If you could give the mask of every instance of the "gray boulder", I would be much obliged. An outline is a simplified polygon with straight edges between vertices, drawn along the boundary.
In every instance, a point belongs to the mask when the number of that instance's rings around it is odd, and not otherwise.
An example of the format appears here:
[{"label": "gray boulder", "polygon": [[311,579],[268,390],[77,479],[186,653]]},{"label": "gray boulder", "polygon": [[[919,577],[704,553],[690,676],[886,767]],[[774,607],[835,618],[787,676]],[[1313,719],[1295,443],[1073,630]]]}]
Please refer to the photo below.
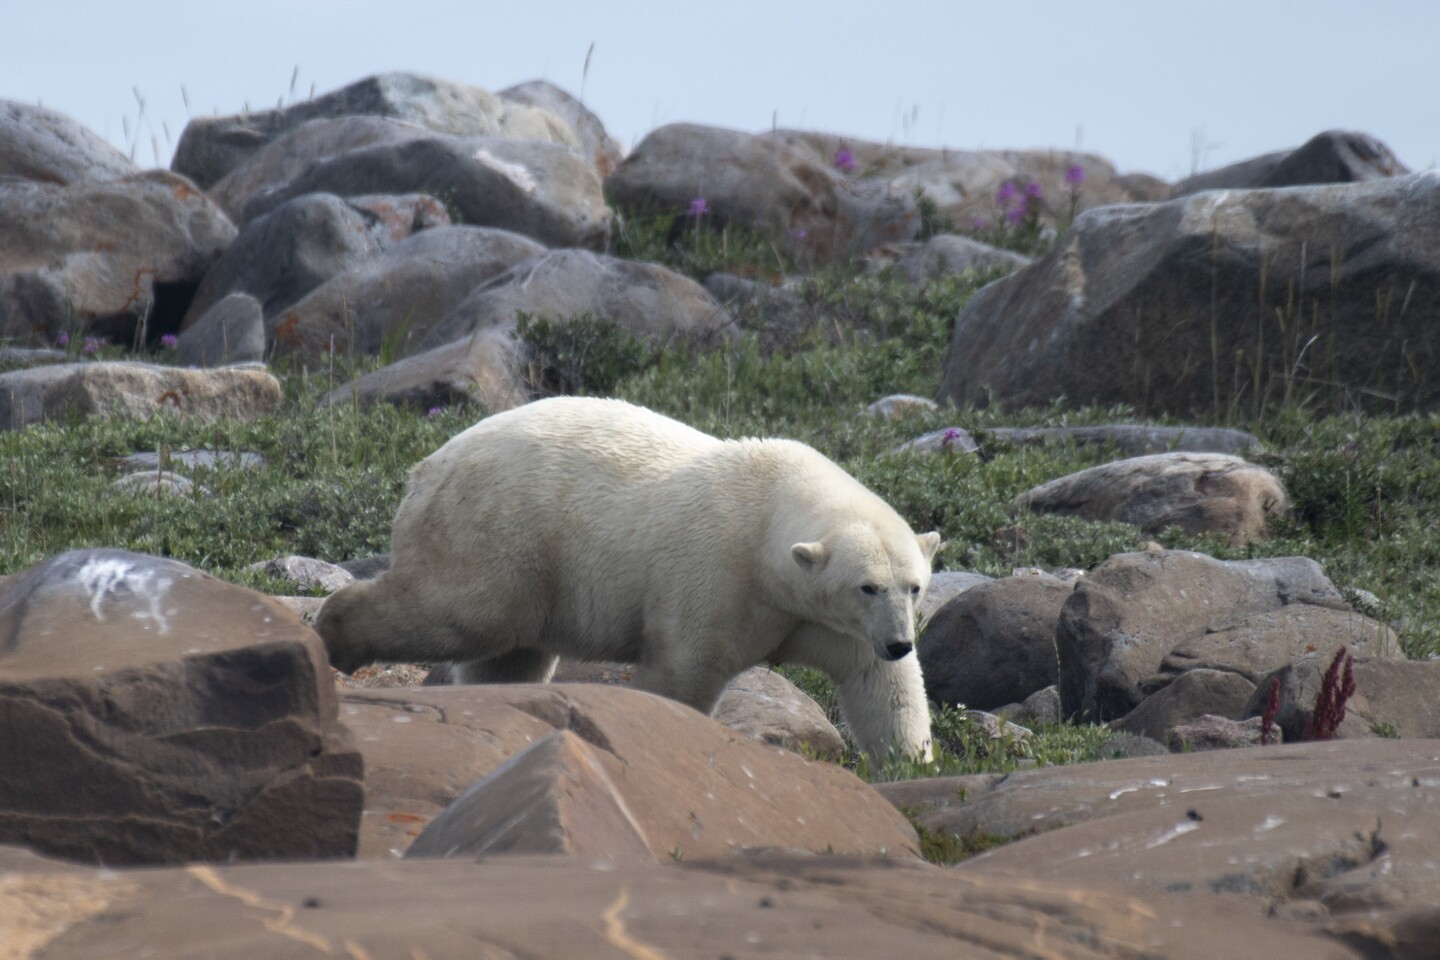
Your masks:
[{"label": "gray boulder", "polygon": [[1270,471],[1233,456],[1211,454],[1167,453],[1127,459],[1104,464],[1047,482],[1015,497],[1014,510],[1075,516],[1091,520],[1130,523],[1149,534],[1174,525],[1193,534],[1221,533],[1237,546],[1264,536],[1267,518],[1284,513],[1289,504],[1282,485]]},{"label": "gray boulder", "polygon": [[1237,674],[1218,669],[1196,668],[1179,675],[1175,680],[1144,699],[1134,710],[1110,724],[1111,729],[1149,738],[1168,745],[1176,728],[1207,715],[1217,715],[1234,719],[1241,717],[1255,689],[1253,682]]},{"label": "gray boulder", "polygon": [[221,366],[233,363],[264,360],[266,348],[265,326],[261,305],[256,298],[246,293],[236,292],[227,295],[204,312],[177,338],[177,360],[181,365],[201,367]]},{"label": "gray boulder", "polygon": [[1406,174],[1410,171],[1383,142],[1366,134],[1351,131],[1332,130],[1320,133],[1295,150],[1273,152],[1189,177],[1177,183],[1171,195],[1177,197],[1213,189],[1245,189],[1353,182],[1378,179]]},{"label": "gray boulder", "polygon": [[582,315],[614,326],[657,347],[673,341],[704,343],[730,334],[733,328],[729,314],[698,284],[686,277],[658,265],[614,258],[576,249],[553,250],[520,263],[476,289],[420,342],[421,350],[436,347],[485,329],[513,326],[519,313],[560,323]]},{"label": "gray boulder", "polygon": [[89,181],[117,179],[139,173],[139,168],[107,141],[64,114],[43,107],[10,100],[0,100],[0,177],[15,177],[60,185]]},{"label": "gray boulder", "polygon": [[1048,404],[1063,396],[1071,404],[1127,404],[1143,411],[1189,416],[1253,415],[1279,403],[1308,403],[1315,409],[1432,410],[1440,400],[1440,181],[1427,174],[1342,185],[1201,193],[1158,204],[1112,206],[1085,212],[1043,259],[978,291],[956,319],[938,399],[961,406],[994,403],[1007,408]]},{"label": "gray boulder", "polygon": [[575,137],[579,152],[596,170],[602,180],[610,175],[623,159],[624,152],[620,144],[610,136],[599,119],[580,101],[562,89],[544,80],[534,80],[508,87],[496,94],[501,100],[538,109],[558,118],[566,124]]},{"label": "gray boulder", "polygon": [[177,145],[171,168],[208,188],[259,150],[282,135],[312,120],[356,116],[392,118],[442,133],[463,136],[494,136],[578,146],[565,124],[546,111],[502,99],[480,88],[410,73],[395,72],[372,75],[340,89],[284,108],[220,117],[195,117],[189,121]]},{"label": "gray boulder", "polygon": [[237,223],[244,224],[247,208],[253,204],[257,210],[274,206],[261,198],[281,189],[312,166],[318,158],[337,156],[349,151],[380,145],[401,143],[423,138],[431,133],[423,126],[382,117],[346,116],[333,119],[310,120],[279,136],[251,154],[206,191]]},{"label": "gray boulder", "polygon": [[757,666],[743,672],[730,681],[712,713],[712,718],[726,727],[762,743],[803,751],[813,756],[836,759],[844,753],[844,741],[819,704],[781,674],[770,668]]},{"label": "gray boulder", "polygon": [[515,233],[486,227],[446,226],[427,229],[337,273],[289,307],[271,316],[269,327],[277,353],[298,354],[313,361],[331,352],[376,356],[386,350],[401,355],[409,353],[477,287],[520,262],[545,252],[541,244]]},{"label": "gray boulder", "polygon": [[182,333],[197,322],[213,306],[232,293],[246,293],[258,301],[265,316],[270,319],[334,275],[359,264],[409,235],[396,236],[391,224],[358,203],[329,194],[319,193],[297,198],[276,208],[272,213],[249,222],[205,276],[181,323]]},{"label": "gray boulder", "polygon": [[151,317],[180,313],[196,285],[237,234],[220,209],[184,179],[160,170],[107,181],[81,181],[65,186],[26,180],[0,178],[0,338],[49,345],[60,334],[90,334],[126,344],[148,336]]},{"label": "gray boulder", "polygon": [[922,627],[941,609],[957,596],[980,584],[991,582],[994,578],[982,574],[966,571],[938,571],[932,575],[931,582],[916,608]]},{"label": "gray boulder", "polygon": [[0,779],[0,842],[24,844],[40,851],[98,865],[353,856],[363,800],[360,759],[338,721],[334,688],[322,646],[313,631],[269,597],[230,585],[176,561],[113,550],[83,550],[60,555],[6,582],[0,590],[0,701],[7,721],[0,728],[6,775]]},{"label": "gray boulder", "polygon": [[457,221],[473,225],[495,227],[524,234],[550,246],[602,249],[608,244],[613,216],[605,201],[598,175],[576,152],[559,144],[486,137],[459,137],[430,133],[423,136],[315,157],[290,179],[248,199],[241,218],[248,221],[293,198],[318,191],[345,196],[381,193],[420,193],[442,198]]},{"label": "gray boulder", "polygon": [[648,213],[687,215],[693,201],[703,199],[711,221],[720,224],[733,223],[766,231],[780,244],[802,256],[844,262],[879,244],[912,239],[918,228],[918,215],[912,193],[879,184],[856,184],[806,149],[742,132],[692,124],[670,124],[654,130],[639,143],[606,181],[606,191],[618,205]]},{"label": "gray boulder", "polygon": [[473,406],[490,413],[506,410],[534,399],[524,346],[517,339],[513,326],[487,329],[400,360],[341,385],[321,398],[320,407],[354,403],[366,408],[379,401],[420,411],[453,406]]},{"label": "gray boulder", "polygon": [[1221,562],[1202,554],[1157,549],[1145,552],[1114,555],[1079,581],[1062,609],[1056,630],[1060,690],[1065,717],[1093,722],[1120,719],[1137,706],[1147,696],[1141,685],[1157,673],[1166,656],[1189,638],[1232,627],[1241,632],[1249,619],[1300,603],[1348,613],[1349,606],[1313,560],[1297,557]]},{"label": "gray boulder", "polygon": [[1019,701],[1058,681],[1058,666],[1055,644],[1056,625],[1062,608],[1075,587],[1045,575],[999,578],[975,585],[952,599],[929,619],[917,645],[929,700],[944,705],[962,704],[980,710],[990,710]]}]

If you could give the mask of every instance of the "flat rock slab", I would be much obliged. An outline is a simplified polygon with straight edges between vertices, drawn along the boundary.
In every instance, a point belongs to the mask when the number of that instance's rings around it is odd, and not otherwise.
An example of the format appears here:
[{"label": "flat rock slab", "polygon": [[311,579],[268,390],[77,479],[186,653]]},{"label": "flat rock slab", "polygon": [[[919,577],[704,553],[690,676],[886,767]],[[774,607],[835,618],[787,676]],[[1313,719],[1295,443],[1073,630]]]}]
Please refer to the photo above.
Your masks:
[{"label": "flat rock slab", "polygon": [[279,410],[282,398],[281,383],[260,364],[199,370],[120,361],[103,361],[41,367],[0,374],[0,429],[14,429],[44,421],[64,420],[70,416],[93,417],[115,416],[144,420],[157,413],[199,418],[206,421],[230,419],[250,421]]},{"label": "flat rock slab", "polygon": [[175,863],[184,861],[348,856],[354,853],[362,799],[360,759],[336,719],[336,700],[320,638],[280,603],[174,561],[116,550],[82,550],[60,555],[6,581],[0,593],[0,751],[6,772],[0,779],[0,842],[24,843],[53,854],[101,864]]},{"label": "flat rock slab", "polygon": [[1243,896],[1256,899],[1259,911],[1274,908],[1310,915],[1366,919],[1366,910],[1405,912],[1415,906],[1440,904],[1440,744],[1428,740],[1304,743],[1120,760],[1020,771],[1012,774],[918,780],[878,786],[879,791],[930,829],[963,836],[1030,837],[991,851],[957,868],[971,874],[1127,889],[1136,895]]},{"label": "flat rock slab", "polygon": [[998,880],[894,861],[835,858],[733,860],[704,864],[624,865],[549,857],[507,857],[481,860],[252,865],[99,872],[59,866],[12,850],[0,850],[0,867],[12,907],[0,920],[7,943],[20,955],[54,959],[159,955],[176,960],[339,957],[602,958],[828,957],[991,960],[1040,956],[1062,960],[1212,960],[1219,956],[1358,958],[1362,953],[1347,948],[1316,924],[1262,918],[1232,903],[1191,903],[1163,912],[1139,898],[1074,886]]},{"label": "flat rock slab", "polygon": [[[713,857],[760,849],[880,853],[899,858],[918,856],[918,845],[909,823],[848,770],[755,742],[678,703],[642,692],[591,684],[447,686],[343,692],[340,711],[366,761],[367,807],[361,830],[360,857],[402,854],[417,834],[484,776],[492,781],[475,789],[498,799],[488,816],[503,808],[517,818],[515,831],[528,829],[520,822],[539,788],[517,789],[513,780],[563,779],[565,765],[584,774],[583,782],[604,792],[594,803],[581,796],[574,803],[628,810],[626,819],[655,859]],[[558,731],[570,731],[580,742],[553,743],[523,762],[520,755]],[[534,852],[542,841],[566,850],[563,839],[538,823],[541,836],[517,847]],[[472,821],[481,833],[507,818]],[[568,849],[585,849],[583,836]]]}]

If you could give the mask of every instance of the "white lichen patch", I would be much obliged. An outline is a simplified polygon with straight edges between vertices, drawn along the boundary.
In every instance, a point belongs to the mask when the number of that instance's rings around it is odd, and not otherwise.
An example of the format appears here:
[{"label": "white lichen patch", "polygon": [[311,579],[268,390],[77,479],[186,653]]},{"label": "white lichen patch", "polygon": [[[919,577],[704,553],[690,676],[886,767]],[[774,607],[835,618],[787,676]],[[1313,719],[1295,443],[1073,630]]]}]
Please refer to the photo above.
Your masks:
[{"label": "white lichen patch", "polygon": [[513,183],[522,191],[528,195],[536,192],[538,185],[528,169],[522,165],[504,161],[496,157],[487,150],[482,148],[473,153],[473,159],[492,170],[500,174]]},{"label": "white lichen patch", "polygon": [[144,568],[134,563],[119,558],[92,558],[86,562],[76,574],[76,579],[84,592],[89,595],[89,606],[97,621],[105,622],[104,607],[108,599],[115,599],[127,593],[137,601],[137,607],[129,613],[135,619],[154,624],[159,633],[164,634],[169,628],[167,612],[161,604],[174,582],[172,578],[157,575],[156,571]]}]

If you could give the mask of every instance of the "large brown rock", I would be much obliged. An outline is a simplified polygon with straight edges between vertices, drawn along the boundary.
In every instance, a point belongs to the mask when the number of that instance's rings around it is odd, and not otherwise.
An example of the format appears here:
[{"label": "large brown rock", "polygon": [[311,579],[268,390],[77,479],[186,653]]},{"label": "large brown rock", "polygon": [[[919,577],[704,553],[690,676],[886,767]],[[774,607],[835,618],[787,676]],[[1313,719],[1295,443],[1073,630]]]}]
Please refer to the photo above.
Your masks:
[{"label": "large brown rock", "polygon": [[1320,925],[1258,916],[1243,903],[1182,901],[1178,906],[1067,884],[998,880],[906,862],[844,858],[746,859],[663,865],[594,864],[557,857],[500,857],[472,860],[371,861],[355,864],[268,864],[98,873],[61,865],[6,848],[0,858],[10,908],[0,918],[6,943],[22,955],[62,960],[152,953],[176,960],[306,960],[318,956],[570,960],[576,958],[828,957],[991,960],[1041,956],[1058,960],[1210,960],[1223,956],[1355,958],[1365,955],[1328,938]]},{"label": "large brown rock", "polygon": [[174,322],[206,272],[236,236],[236,229],[219,209],[187,180],[161,170],[106,181],[81,181],[66,185],[0,177],[0,337],[36,344],[51,344],[58,334],[94,334],[125,345],[154,332],[149,327]]},{"label": "large brown rock", "polygon": [[978,291],[955,321],[939,398],[956,404],[1045,405],[1063,396],[1069,404],[1128,404],[1144,411],[1203,416],[1253,415],[1274,404],[1307,403],[1314,409],[1430,410],[1440,402],[1440,180],[1423,174],[1346,185],[1206,192],[1158,204],[1103,207],[1083,213],[1045,258]]},{"label": "large brown rock", "polygon": [[929,700],[944,705],[962,705],[979,710],[989,710],[1020,701],[1057,682],[1058,670],[1055,642],[1056,625],[1063,605],[1072,593],[1075,585],[1047,576],[1017,576],[981,582],[955,597],[930,618],[917,645]]},{"label": "large brown rock", "polygon": [[188,122],[176,149],[171,168],[208,188],[270,142],[311,121],[344,117],[387,118],[407,122],[428,130],[460,136],[495,136],[579,146],[574,136],[562,121],[545,111],[500,98],[480,88],[416,74],[395,72],[373,75],[326,94],[283,108],[219,117],[194,117]]},{"label": "large brown rock", "polygon": [[[654,859],[715,857],[774,848],[916,856],[919,847],[908,823],[844,768],[757,742],[675,702],[637,691],[597,684],[468,685],[344,692],[341,715],[365,757],[367,798],[360,843],[360,857],[399,855],[431,821],[440,824],[423,849],[431,852],[501,850],[568,852],[627,857],[644,847]],[[574,739],[551,737],[567,730]]]},{"label": "large brown rock", "polygon": [[1146,696],[1142,684],[1157,673],[1166,656],[1189,638],[1224,629],[1233,629],[1234,643],[1269,629],[1266,620],[1250,621],[1294,604],[1313,605],[1347,613],[1349,607],[1315,561],[1299,557],[1221,562],[1200,553],[1158,550],[1114,555],[1079,581],[1062,610],[1056,629],[1062,708],[1068,718],[1103,721],[1122,718]]},{"label": "large brown rock", "polygon": [[859,184],[850,181],[808,149],[763,136],[693,124],[671,124],[655,129],[640,142],[606,181],[606,192],[618,205],[651,214],[687,216],[693,200],[704,199],[711,221],[738,224],[768,232],[778,243],[800,254],[822,259],[846,261],[877,245],[914,238],[920,223],[912,192],[877,183]]},{"label": "large brown rock", "polygon": [[1299,148],[1262,155],[1189,177],[1175,185],[1172,195],[1177,197],[1212,189],[1245,189],[1365,181],[1405,174],[1411,172],[1382,141],[1365,134],[1351,131],[1332,130],[1320,133]]},{"label": "large brown rock", "polygon": [[40,106],[9,100],[0,100],[0,177],[15,177],[62,185],[85,181],[116,179],[138,173],[140,169],[106,140],[64,114]]},{"label": "large brown rock", "polygon": [[444,226],[427,229],[333,276],[290,307],[272,315],[270,325],[275,349],[281,354],[298,354],[314,362],[330,351],[374,356],[386,351],[403,356],[426,337],[429,331],[446,319],[473,289],[522,261],[545,252],[539,243],[510,231],[472,226]]},{"label": "large brown rock", "polygon": [[142,421],[158,413],[208,421],[221,420],[252,421],[279,410],[282,399],[281,383],[259,363],[209,369],[192,369],[118,361],[104,361],[39,367],[0,374],[0,429],[14,429],[44,421],[63,421],[72,416],[89,417],[118,416]]},{"label": "large brown rock", "polygon": [[1076,516],[1092,520],[1130,523],[1147,533],[1155,533],[1174,525],[1192,534],[1219,533],[1238,546],[1264,536],[1267,519],[1285,512],[1289,503],[1281,482],[1269,471],[1235,456],[1170,452],[1115,461],[1052,480],[1015,497],[1015,510]]},{"label": "large brown rock", "polygon": [[336,718],[336,703],[326,658],[317,636],[279,603],[171,560],[104,549],[65,553],[8,580],[0,590],[0,750],[6,775],[0,778],[0,842],[22,843],[47,853],[103,865],[246,859],[340,857],[354,854],[362,802],[361,761]]}]

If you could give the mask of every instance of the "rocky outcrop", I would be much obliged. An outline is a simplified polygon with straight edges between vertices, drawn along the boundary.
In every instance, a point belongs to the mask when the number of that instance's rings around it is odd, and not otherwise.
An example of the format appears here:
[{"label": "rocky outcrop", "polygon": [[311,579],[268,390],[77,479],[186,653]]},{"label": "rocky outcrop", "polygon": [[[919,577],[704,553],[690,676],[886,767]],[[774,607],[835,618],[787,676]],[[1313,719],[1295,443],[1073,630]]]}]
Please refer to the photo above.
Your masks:
[{"label": "rocky outcrop", "polygon": [[508,101],[477,87],[410,73],[394,72],[372,75],[340,89],[287,107],[220,117],[194,117],[188,123],[177,146],[171,168],[207,188],[280,136],[314,120],[344,117],[392,118],[432,131],[459,136],[503,137],[578,146],[574,136],[556,116],[512,100]]},{"label": "rocky outcrop", "polygon": [[956,320],[939,396],[958,405],[996,403],[1007,408],[1049,403],[1062,396],[1072,404],[1129,404],[1143,411],[1208,416],[1255,414],[1279,403],[1309,403],[1312,409],[1430,410],[1440,405],[1440,241],[1440,178],[1422,174],[1337,186],[1208,192],[1157,204],[1105,207],[1085,212],[1043,259],[978,291]]},{"label": "rocky outcrop", "polygon": [[47,853],[99,865],[350,856],[355,851],[362,799],[361,761],[336,718],[336,701],[323,648],[314,632],[270,598],[223,582],[176,561],[112,550],[86,550],[59,555],[0,586],[0,713],[6,776],[0,779],[0,842],[23,843]]}]

